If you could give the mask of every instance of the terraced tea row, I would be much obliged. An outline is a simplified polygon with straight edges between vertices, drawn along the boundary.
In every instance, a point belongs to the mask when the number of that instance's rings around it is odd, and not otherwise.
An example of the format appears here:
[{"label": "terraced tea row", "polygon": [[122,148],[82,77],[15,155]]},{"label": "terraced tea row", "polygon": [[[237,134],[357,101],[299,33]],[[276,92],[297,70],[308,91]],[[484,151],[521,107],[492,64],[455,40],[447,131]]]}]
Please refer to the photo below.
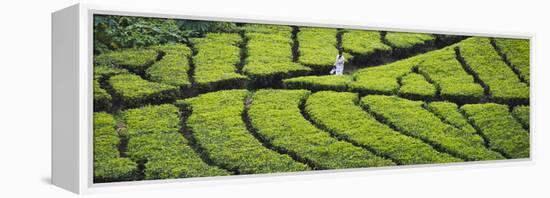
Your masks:
[{"label": "terraced tea row", "polygon": [[500,57],[492,46],[488,38],[479,38],[475,37],[447,47],[381,66],[362,69],[357,71],[348,77],[336,76],[313,76],[285,79],[283,82],[287,88],[298,89],[308,89],[313,91],[324,90],[347,91],[356,92],[363,95],[370,94],[398,95],[405,98],[431,100],[449,100],[460,104],[487,101],[516,105],[529,103],[529,89],[528,85],[520,81],[520,79]]},{"label": "terraced tea row", "polygon": [[[157,179],[298,171],[404,165],[443,163],[529,157],[529,134],[523,127],[524,121],[528,119],[528,108],[521,106],[516,107],[509,113],[509,106],[491,103],[459,105],[448,102],[427,102],[403,99],[396,96],[370,95],[360,98],[357,93],[325,91],[315,93],[305,90],[262,89],[255,92],[244,90],[227,90],[208,93],[176,102],[177,106],[165,104],[125,110],[115,117],[121,118],[118,124],[113,116],[103,113],[94,113],[94,177],[97,182],[151,179]],[[127,146],[121,146],[121,137],[128,140]]]}]

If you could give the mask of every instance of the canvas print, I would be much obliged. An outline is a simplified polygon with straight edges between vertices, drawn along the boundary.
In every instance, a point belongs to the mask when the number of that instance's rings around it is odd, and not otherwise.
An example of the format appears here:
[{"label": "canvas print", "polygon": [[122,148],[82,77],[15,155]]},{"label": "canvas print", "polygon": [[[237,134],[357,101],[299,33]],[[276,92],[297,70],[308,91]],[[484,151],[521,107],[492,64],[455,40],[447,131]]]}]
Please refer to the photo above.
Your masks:
[{"label": "canvas print", "polygon": [[530,40],[471,36],[281,25],[103,15],[94,15],[93,30],[93,173],[94,183],[279,173],[325,170],[521,159],[530,158],[529,106],[530,60]]}]

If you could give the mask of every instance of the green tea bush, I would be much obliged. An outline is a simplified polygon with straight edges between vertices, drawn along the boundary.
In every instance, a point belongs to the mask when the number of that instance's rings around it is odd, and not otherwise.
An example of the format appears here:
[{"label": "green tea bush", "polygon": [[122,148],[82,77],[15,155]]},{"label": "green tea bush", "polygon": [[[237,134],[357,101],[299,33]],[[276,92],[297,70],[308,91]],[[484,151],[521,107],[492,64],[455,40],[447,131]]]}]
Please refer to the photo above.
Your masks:
[{"label": "green tea bush", "polygon": [[460,53],[464,60],[479,77],[479,79],[485,83],[489,88],[490,93],[494,99],[500,102],[512,103],[525,102],[529,101],[529,87],[524,83],[520,82],[519,78],[514,73],[501,58],[491,45],[489,38],[473,37],[461,42],[459,46]]},{"label": "green tea bush", "polygon": [[356,147],[349,143],[332,138],[329,134],[315,127],[304,118],[299,107],[307,97],[310,92],[303,90],[260,90],[255,93],[252,99],[252,103],[248,113],[252,126],[256,129],[260,136],[266,140],[275,147],[279,149],[293,154],[310,163],[317,169],[327,169],[350,168],[382,166],[395,165],[391,161],[381,158],[359,147]]},{"label": "green tea bush", "polygon": [[480,85],[474,82],[474,78],[465,71],[460,63],[456,58],[454,49],[449,47],[436,53],[431,53],[431,55],[423,60],[418,66],[418,71],[436,84],[440,90],[440,97],[454,101],[460,101],[464,103],[469,102],[478,102],[484,95],[484,90]]},{"label": "green tea bush", "polygon": [[189,58],[193,52],[186,45],[182,44],[169,44],[165,45],[157,46],[150,47],[156,50],[163,54],[162,59],[154,63],[153,65],[146,69],[146,74],[148,78],[152,81],[175,86],[183,88],[189,88],[191,85],[188,75],[188,71],[190,70],[189,62]]},{"label": "green tea bush", "polygon": [[94,159],[94,167],[93,171],[94,177],[94,182],[128,181],[136,179],[137,169],[137,164],[129,159],[119,157],[119,152],[118,147],[120,140],[116,131],[116,120],[109,114],[101,112],[99,113],[94,113],[93,117],[94,121],[94,139],[93,143],[94,153],[93,157]]},{"label": "green tea bush", "polygon": [[230,174],[226,171],[209,165],[202,161],[198,154],[190,147],[187,141],[179,131],[181,126],[180,121],[179,111],[176,106],[168,104],[154,106],[147,106],[137,109],[130,109],[123,112],[121,116],[126,124],[129,137],[128,148],[128,156],[136,162],[145,163],[144,170],[145,179],[162,179],[226,175]]},{"label": "green tea bush", "polygon": [[529,40],[523,39],[515,39],[495,38],[495,43],[498,49],[502,52],[506,59],[519,73],[520,77],[526,81],[529,85],[530,77],[530,47]]},{"label": "green tea bush", "polygon": [[402,85],[399,89],[398,94],[406,98],[419,99],[429,99],[434,97],[436,93],[436,87],[427,81],[422,75],[415,73],[409,73],[401,78]]},{"label": "green tea bush", "polygon": [[143,74],[148,67],[151,66],[158,57],[158,51],[151,49],[125,49],[127,50],[113,51],[108,53],[104,53],[99,55],[94,58],[94,62],[99,65],[115,65],[129,70],[132,72],[139,74]]},{"label": "green tea bush", "polygon": [[461,108],[474,125],[478,127],[481,131],[488,139],[490,148],[497,150],[512,158],[529,158],[529,133],[522,128],[521,124],[514,119],[509,113],[509,108],[505,105],[490,103],[483,104],[468,104],[461,107]]},{"label": "green tea bush", "polygon": [[94,111],[100,111],[109,109],[112,105],[112,98],[110,94],[104,89],[100,87],[100,84],[98,79],[94,77],[93,86],[93,105]]},{"label": "green tea bush", "polygon": [[305,27],[300,29],[299,34],[298,32],[297,37],[299,44],[299,52],[300,54],[298,62],[302,64],[312,68],[317,71],[324,73],[328,73],[334,64],[336,55],[338,55],[337,42],[336,38],[337,30],[333,28],[313,28]]},{"label": "green tea bush", "polygon": [[385,36],[386,41],[394,48],[400,49],[413,48],[420,45],[424,45],[435,40],[434,36],[430,34],[418,33],[396,32],[387,32]]},{"label": "green tea bush", "polygon": [[512,115],[525,127],[523,128],[529,129],[530,127],[530,107],[528,106],[515,106],[512,111]]},{"label": "green tea bush", "polygon": [[391,47],[387,45],[382,42],[381,32],[377,31],[355,30],[344,30],[341,39],[341,47],[343,51],[348,53],[353,56],[352,62],[356,65],[378,65],[385,61],[382,61],[387,58],[391,55],[392,51]]},{"label": "green tea bush", "polygon": [[103,81],[108,79],[112,76],[120,74],[124,74],[129,73],[129,71],[125,69],[116,67],[115,66],[101,65],[94,65],[93,69],[94,77],[95,78],[99,80],[97,81]]},{"label": "green tea bush", "polygon": [[131,74],[121,74],[113,76],[109,79],[109,83],[114,91],[115,97],[119,98],[122,103],[123,107],[136,107],[142,104],[152,104],[161,103],[161,102],[174,99],[177,95],[179,91],[178,87],[173,86],[154,82],[150,82],[143,79],[139,76]]},{"label": "green tea bush", "polygon": [[244,109],[244,101],[248,94],[247,90],[225,90],[203,94],[193,98],[178,101],[182,106],[186,106],[193,111],[187,121],[187,125],[192,132],[197,142],[213,162],[219,166],[228,168],[230,170],[236,170],[241,174],[268,173],[278,172],[301,171],[310,169],[305,165],[294,161],[290,156],[280,154],[263,146],[252,134],[248,132],[242,117]]},{"label": "green tea bush", "polygon": [[384,37],[387,44],[392,47],[392,56],[400,58],[424,52],[428,50],[435,44],[436,38],[434,35],[421,33],[396,32],[395,32],[387,32]]},{"label": "green tea bush", "polygon": [[354,54],[363,55],[370,55],[380,53],[386,53],[391,51],[391,47],[386,45],[382,43],[380,32],[376,31],[356,30],[347,30],[342,37],[342,47],[344,51]]},{"label": "green tea bush", "polygon": [[422,60],[416,57],[403,60],[392,63],[386,65],[362,69],[357,71],[353,74],[354,82],[352,82],[350,86],[352,91],[360,93],[363,95],[368,94],[396,94],[399,87],[398,78],[407,74],[411,72],[412,68],[418,64]]},{"label": "green tea bush", "polygon": [[476,134],[477,132],[468,122],[468,121],[460,112],[457,104],[449,102],[432,102],[427,105],[428,110],[436,115],[444,121],[467,133]]},{"label": "green tea bush", "polygon": [[306,89],[312,91],[328,90],[341,91],[348,91],[348,86],[352,81],[352,77],[345,75],[328,75],[324,76],[311,76],[297,77],[283,80],[283,83],[286,89]]},{"label": "green tea bush", "polygon": [[373,117],[356,104],[359,99],[357,94],[325,91],[312,94],[307,100],[305,109],[311,119],[316,123],[337,136],[341,138],[372,149],[376,154],[387,157],[402,164],[418,164],[435,163],[458,162],[463,160],[455,158],[445,153],[441,153],[435,150],[429,145],[418,139],[404,135],[379,122]]},{"label": "green tea bush", "polygon": [[237,73],[237,69],[236,65],[240,63],[240,49],[238,46],[242,41],[241,37],[237,34],[221,33],[209,33],[203,38],[193,40],[198,53],[194,57],[194,61],[195,65],[194,76],[195,81],[201,90],[207,91],[223,89],[224,88],[241,88],[245,87],[247,77]]},{"label": "green tea bush", "polygon": [[413,101],[400,98],[393,96],[388,96],[370,95],[364,97],[361,101],[364,106],[400,131],[410,136],[418,138],[435,146],[444,151],[466,160],[471,161],[504,159],[499,153],[487,149],[482,143],[482,137],[464,132],[450,125],[444,123],[437,117],[422,107],[423,102],[419,101]]},{"label": "green tea bush", "polygon": [[261,86],[269,85],[281,79],[299,75],[306,75],[311,69],[294,62],[292,62],[293,58],[292,49],[291,28],[287,26],[255,25],[251,25],[249,26],[245,26],[245,35],[248,40],[247,49],[248,57],[247,57],[242,71],[255,82],[254,83]]}]

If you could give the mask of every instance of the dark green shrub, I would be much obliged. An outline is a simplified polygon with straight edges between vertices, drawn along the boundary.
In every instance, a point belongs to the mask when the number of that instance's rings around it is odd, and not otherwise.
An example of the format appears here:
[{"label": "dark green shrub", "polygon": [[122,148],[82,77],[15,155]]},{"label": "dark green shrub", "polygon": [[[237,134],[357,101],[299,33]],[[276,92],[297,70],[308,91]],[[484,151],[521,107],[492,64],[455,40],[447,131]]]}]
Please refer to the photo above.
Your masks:
[{"label": "dark green shrub", "polygon": [[356,147],[349,143],[332,138],[329,134],[315,127],[304,118],[299,107],[307,97],[310,92],[303,90],[260,90],[254,94],[251,107],[248,113],[252,125],[257,131],[261,137],[277,148],[295,155],[305,160],[318,169],[327,169],[350,168],[382,166],[395,165],[390,161],[379,157],[359,147]]},{"label": "dark green shrub", "polygon": [[376,154],[388,157],[402,164],[416,164],[435,163],[456,162],[463,161],[447,154],[438,152],[429,145],[418,139],[404,135],[379,122],[356,104],[359,99],[356,93],[346,93],[323,91],[314,94],[309,97],[306,103],[305,109],[309,116],[313,121],[332,133],[341,138],[372,149]]},{"label": "dark green shrub", "polygon": [[309,169],[306,165],[296,162],[289,156],[280,154],[265,147],[254,136],[248,132],[242,117],[244,109],[244,101],[248,93],[246,90],[226,90],[199,95],[198,97],[178,101],[191,109],[192,113],[187,121],[187,125],[192,132],[199,145],[204,149],[206,153],[213,162],[221,167],[225,167],[231,170],[236,170],[241,174],[267,173],[296,171],[307,170]]},{"label": "dark green shrub", "polygon": [[511,158],[529,158],[529,133],[522,128],[521,124],[514,119],[509,113],[509,108],[505,105],[490,103],[484,104],[468,104],[461,107],[461,108],[472,122],[476,126],[480,129],[482,133],[486,136],[489,142],[489,146],[494,149],[504,153]]},{"label": "dark green shrub", "polygon": [[484,147],[481,137],[473,134],[466,133],[450,125],[444,123],[437,117],[422,107],[424,102],[407,100],[393,96],[384,96],[371,95],[363,97],[361,101],[364,106],[400,131],[408,135],[421,139],[442,150],[469,161],[504,159],[501,155]]},{"label": "dark green shrub", "polygon": [[156,104],[161,103],[165,101],[174,99],[177,95],[179,91],[178,87],[173,86],[169,85],[152,82],[147,81],[136,75],[130,74],[122,74],[111,77],[109,80],[109,83],[113,90],[116,97],[120,99],[124,107],[136,107],[142,104]]},{"label": "dark green shrub", "polygon": [[94,79],[93,84],[93,105],[94,111],[100,111],[110,109],[111,105],[112,98],[111,96],[105,89],[101,88],[98,79]]}]

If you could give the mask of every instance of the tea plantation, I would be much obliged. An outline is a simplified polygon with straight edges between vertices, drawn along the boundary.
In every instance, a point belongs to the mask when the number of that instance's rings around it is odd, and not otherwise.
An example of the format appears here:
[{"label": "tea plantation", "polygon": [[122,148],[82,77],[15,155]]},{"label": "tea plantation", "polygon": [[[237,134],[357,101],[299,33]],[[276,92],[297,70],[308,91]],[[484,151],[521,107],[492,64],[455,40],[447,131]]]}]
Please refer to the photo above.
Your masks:
[{"label": "tea plantation", "polygon": [[[529,40],[356,30],[270,25],[240,24],[236,32],[210,32],[191,38],[188,42],[110,51],[94,56],[94,120],[94,182],[128,181],[252,174],[283,173],[302,171],[448,163],[530,158],[529,106],[530,84]],[[340,50],[346,58],[344,75],[328,75]]]}]

